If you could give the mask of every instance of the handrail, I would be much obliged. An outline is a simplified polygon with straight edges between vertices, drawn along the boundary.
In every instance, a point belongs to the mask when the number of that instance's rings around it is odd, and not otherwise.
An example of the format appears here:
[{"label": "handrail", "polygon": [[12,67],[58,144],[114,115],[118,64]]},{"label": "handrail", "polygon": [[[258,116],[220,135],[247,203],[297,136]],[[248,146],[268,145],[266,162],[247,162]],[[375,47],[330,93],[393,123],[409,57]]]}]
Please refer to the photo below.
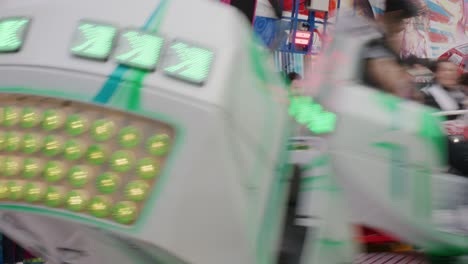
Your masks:
[{"label": "handrail", "polygon": [[454,110],[452,111],[445,111],[439,112],[432,114],[435,116],[444,116],[459,115],[468,114],[468,110]]}]

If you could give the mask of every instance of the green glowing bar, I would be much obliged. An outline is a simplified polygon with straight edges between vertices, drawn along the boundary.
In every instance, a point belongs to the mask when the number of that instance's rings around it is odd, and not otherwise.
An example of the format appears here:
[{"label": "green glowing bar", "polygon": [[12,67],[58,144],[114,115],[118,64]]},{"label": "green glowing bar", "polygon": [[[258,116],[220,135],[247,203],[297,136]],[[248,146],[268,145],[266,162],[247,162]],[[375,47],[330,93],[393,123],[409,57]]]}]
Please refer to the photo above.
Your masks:
[{"label": "green glowing bar", "polygon": [[165,73],[173,77],[194,83],[201,84],[205,82],[207,78],[211,68],[214,57],[214,53],[209,50],[193,46],[180,42],[175,42],[170,47],[169,53],[166,59],[164,69]]},{"label": "green glowing bar", "polygon": [[164,41],[163,39],[155,35],[137,31],[129,30],[130,31],[123,32],[120,39],[119,46],[115,58],[119,64],[142,69],[145,70],[154,70],[159,60],[160,54]]},{"label": "green glowing bar", "polygon": [[30,19],[26,18],[18,17],[13,18],[9,18],[0,20],[0,53],[12,52],[16,52],[20,50],[24,43],[24,40],[26,36],[26,32],[28,27],[30,23]]},{"label": "green glowing bar", "polygon": [[72,42],[71,53],[77,56],[87,58],[100,60],[104,60],[108,59],[112,51],[113,46],[117,33],[117,28],[107,25],[84,21],[81,21],[78,26],[75,32],[74,37]]}]

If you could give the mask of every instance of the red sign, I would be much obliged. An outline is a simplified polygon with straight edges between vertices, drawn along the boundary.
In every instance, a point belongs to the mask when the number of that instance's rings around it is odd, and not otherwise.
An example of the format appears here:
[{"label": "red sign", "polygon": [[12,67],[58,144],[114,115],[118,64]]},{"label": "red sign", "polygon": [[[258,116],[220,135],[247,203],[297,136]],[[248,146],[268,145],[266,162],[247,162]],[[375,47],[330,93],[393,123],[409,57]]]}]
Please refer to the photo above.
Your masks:
[{"label": "red sign", "polygon": [[295,43],[296,45],[305,46],[309,45],[309,44],[311,37],[311,32],[307,31],[297,31],[295,35]]}]

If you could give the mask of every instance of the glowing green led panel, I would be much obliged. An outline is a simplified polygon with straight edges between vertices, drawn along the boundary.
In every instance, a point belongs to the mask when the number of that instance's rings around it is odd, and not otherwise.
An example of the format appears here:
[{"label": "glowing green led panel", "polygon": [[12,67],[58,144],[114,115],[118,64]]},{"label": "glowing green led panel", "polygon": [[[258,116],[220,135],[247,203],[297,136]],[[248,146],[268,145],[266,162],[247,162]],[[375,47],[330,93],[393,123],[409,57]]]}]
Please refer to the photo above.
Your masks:
[{"label": "glowing green led panel", "polygon": [[170,76],[187,81],[197,84],[203,84],[209,75],[214,57],[214,53],[210,50],[198,47],[177,41],[171,44],[169,51],[165,58],[164,65],[164,72]]},{"label": "glowing green led panel", "polygon": [[23,45],[27,30],[30,23],[30,19],[22,17],[11,17],[13,18],[0,19],[0,53],[11,52],[16,52],[20,50]]},{"label": "glowing green led panel", "polygon": [[72,42],[71,53],[77,56],[87,58],[101,60],[106,60],[110,56],[117,33],[117,28],[109,25],[102,24],[86,21],[80,21],[78,26],[76,29]]},{"label": "glowing green led panel", "polygon": [[145,70],[154,70],[158,61],[160,56],[160,52],[164,42],[162,38],[152,34],[133,30],[127,30],[121,34],[118,49],[116,52],[115,58],[119,64],[142,69]]}]

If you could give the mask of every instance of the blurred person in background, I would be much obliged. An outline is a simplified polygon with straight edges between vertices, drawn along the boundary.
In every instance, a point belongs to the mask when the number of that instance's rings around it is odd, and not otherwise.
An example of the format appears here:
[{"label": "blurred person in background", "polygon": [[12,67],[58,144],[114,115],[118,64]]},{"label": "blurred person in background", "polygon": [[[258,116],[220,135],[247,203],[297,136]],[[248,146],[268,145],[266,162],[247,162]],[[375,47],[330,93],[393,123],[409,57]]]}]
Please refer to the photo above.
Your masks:
[{"label": "blurred person in background", "polygon": [[459,82],[461,91],[465,94],[465,99],[463,103],[465,109],[468,109],[468,73],[463,73],[460,77],[460,78]]},{"label": "blurred person in background", "polygon": [[434,76],[434,80],[432,84],[422,90],[425,95],[425,104],[443,111],[451,111],[464,109],[464,102],[466,97],[461,88],[457,65],[447,60],[436,61],[433,67]]},{"label": "blurred person in background", "polygon": [[468,73],[463,73],[460,77],[460,81],[459,81],[461,88],[461,89],[465,94],[466,95],[468,96]]},{"label": "blurred person in background", "polygon": [[413,55],[411,55],[402,61],[405,68],[407,72],[411,75],[413,83],[415,89],[412,100],[413,99],[421,103],[424,103],[425,97],[424,93],[420,90],[432,83],[434,73],[430,69],[430,60],[426,59],[419,58]]},{"label": "blurred person in background", "polygon": [[289,82],[290,86],[290,90],[292,95],[298,95],[302,94],[302,86],[301,82],[302,80],[302,76],[299,74],[295,72],[291,72],[287,74],[287,78]]},{"label": "blurred person in background", "polygon": [[404,0],[386,0],[385,4],[386,8],[384,14],[380,17],[378,21],[381,27],[382,37],[373,40],[366,44],[363,51],[363,81],[366,85],[377,88],[403,98],[413,98],[415,90],[413,79],[403,66],[399,56],[402,42],[402,34],[405,24],[405,19],[411,18],[418,15],[418,7],[410,1]]}]

